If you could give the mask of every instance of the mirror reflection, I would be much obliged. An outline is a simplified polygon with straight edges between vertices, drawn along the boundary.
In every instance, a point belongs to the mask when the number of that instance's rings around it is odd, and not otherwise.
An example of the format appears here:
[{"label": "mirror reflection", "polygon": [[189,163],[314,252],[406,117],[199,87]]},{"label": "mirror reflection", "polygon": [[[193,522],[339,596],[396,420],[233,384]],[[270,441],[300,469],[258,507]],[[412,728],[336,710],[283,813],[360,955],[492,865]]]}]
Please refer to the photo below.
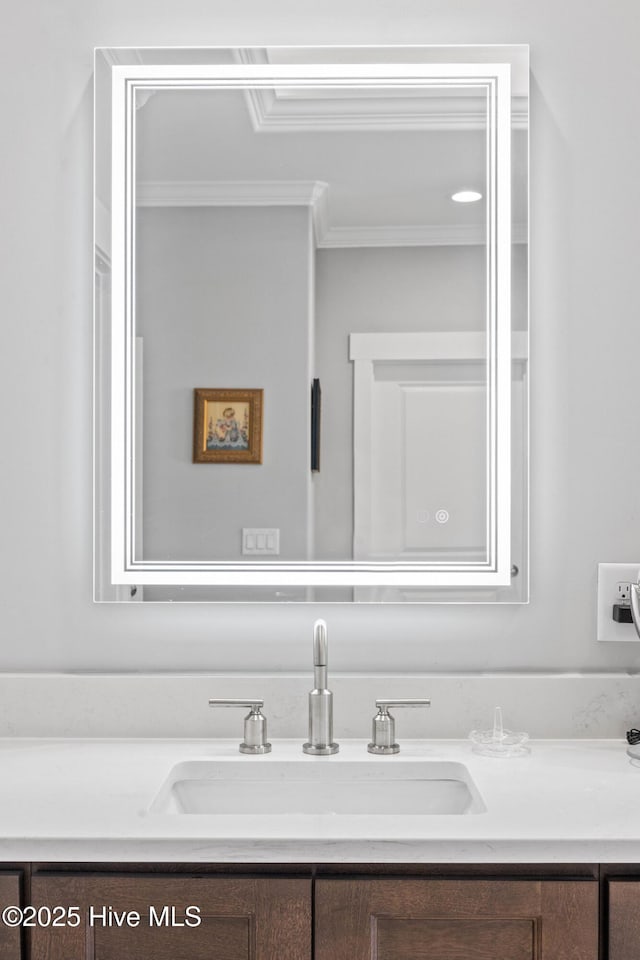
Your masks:
[{"label": "mirror reflection", "polygon": [[[494,265],[488,245],[492,175],[488,162],[493,134],[488,90],[472,82],[393,85],[382,80],[375,85],[333,84],[241,85],[212,89],[189,85],[141,85],[135,90],[133,239],[135,272],[131,362],[134,373],[133,510],[135,560],[147,563],[399,562],[433,564],[487,564],[491,555],[496,494],[493,477],[495,376],[490,306]],[[511,282],[513,457],[510,543],[513,562],[526,566],[526,495],[527,165],[526,81],[519,47],[514,74]],[[291,50],[207,52],[217,64],[296,63]],[[444,578],[433,590],[356,589],[355,599],[451,599],[451,588]],[[522,575],[517,584],[462,595],[472,599],[527,599]],[[177,593],[184,599],[235,598],[232,585],[215,594],[195,582]],[[138,599],[176,598],[170,587],[149,585],[136,591]],[[159,63],[158,51],[139,51],[136,62]],[[259,597],[300,598],[298,593],[269,589]],[[181,59],[201,63],[203,51],[189,51]]]}]

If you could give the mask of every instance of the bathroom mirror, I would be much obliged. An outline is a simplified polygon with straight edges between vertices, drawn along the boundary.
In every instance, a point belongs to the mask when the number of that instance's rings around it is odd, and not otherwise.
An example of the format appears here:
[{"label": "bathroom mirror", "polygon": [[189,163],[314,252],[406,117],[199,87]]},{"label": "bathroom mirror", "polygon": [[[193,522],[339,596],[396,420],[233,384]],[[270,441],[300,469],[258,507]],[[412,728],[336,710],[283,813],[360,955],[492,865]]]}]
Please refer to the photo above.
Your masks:
[{"label": "bathroom mirror", "polygon": [[528,47],[351,47],[215,49],[97,49],[95,65],[95,600],[156,601],[525,602],[528,598],[527,424],[528,370]]}]

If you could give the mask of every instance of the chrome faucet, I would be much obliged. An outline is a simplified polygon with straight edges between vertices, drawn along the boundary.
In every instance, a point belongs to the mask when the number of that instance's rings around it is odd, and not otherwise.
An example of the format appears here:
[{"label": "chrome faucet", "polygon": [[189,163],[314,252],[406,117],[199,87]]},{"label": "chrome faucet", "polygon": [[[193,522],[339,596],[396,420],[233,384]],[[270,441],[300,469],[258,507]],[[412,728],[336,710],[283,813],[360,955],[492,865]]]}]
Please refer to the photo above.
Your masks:
[{"label": "chrome faucet", "polygon": [[303,744],[303,751],[309,755],[324,756],[338,753],[339,745],[333,741],[333,696],[327,685],[328,646],[327,639],[327,627],[324,620],[317,620],[314,625],[313,638],[314,688],[309,694],[309,741]]}]

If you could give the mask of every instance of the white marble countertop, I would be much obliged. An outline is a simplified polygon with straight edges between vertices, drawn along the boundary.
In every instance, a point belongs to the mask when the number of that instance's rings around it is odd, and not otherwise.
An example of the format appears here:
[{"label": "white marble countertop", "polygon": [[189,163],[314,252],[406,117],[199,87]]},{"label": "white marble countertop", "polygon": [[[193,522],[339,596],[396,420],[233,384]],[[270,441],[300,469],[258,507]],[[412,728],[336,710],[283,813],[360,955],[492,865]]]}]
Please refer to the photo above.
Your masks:
[{"label": "white marble countertop", "polygon": [[259,757],[239,756],[236,740],[0,739],[0,861],[88,861],[300,863],[311,862],[490,863],[640,862],[640,768],[630,763],[621,740],[533,740],[530,755],[511,759],[486,758],[473,754],[468,741],[402,741],[402,761],[448,760],[465,765],[487,810],[467,814],[395,815],[261,815],[256,790],[256,814],[198,815],[153,812],[150,808],[175,764],[195,759],[256,765],[289,759],[319,765],[359,761],[386,765],[396,763],[397,757],[370,757],[364,741],[342,741],[339,755],[321,758],[303,757],[300,740],[273,741],[273,753]]}]

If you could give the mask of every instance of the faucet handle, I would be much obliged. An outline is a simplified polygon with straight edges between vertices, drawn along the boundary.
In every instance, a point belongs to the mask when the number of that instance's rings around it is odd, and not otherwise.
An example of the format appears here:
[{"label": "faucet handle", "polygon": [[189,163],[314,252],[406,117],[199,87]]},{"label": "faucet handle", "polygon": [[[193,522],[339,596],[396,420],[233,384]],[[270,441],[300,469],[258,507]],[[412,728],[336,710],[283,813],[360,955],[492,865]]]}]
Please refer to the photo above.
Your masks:
[{"label": "faucet handle", "polygon": [[261,713],[261,709],[264,705],[264,699],[218,699],[209,699],[209,706],[230,707],[240,707],[249,709],[249,713],[244,720],[244,739],[239,746],[239,752],[247,754],[265,754],[271,752],[272,746],[267,740],[267,721],[265,716]]},{"label": "faucet handle", "polygon": [[372,722],[372,741],[368,745],[368,751],[373,754],[382,755],[397,754],[400,750],[400,746],[395,740],[395,718],[388,712],[389,708],[404,707],[430,707],[431,703],[430,699],[376,699],[376,705],[378,712]]}]

